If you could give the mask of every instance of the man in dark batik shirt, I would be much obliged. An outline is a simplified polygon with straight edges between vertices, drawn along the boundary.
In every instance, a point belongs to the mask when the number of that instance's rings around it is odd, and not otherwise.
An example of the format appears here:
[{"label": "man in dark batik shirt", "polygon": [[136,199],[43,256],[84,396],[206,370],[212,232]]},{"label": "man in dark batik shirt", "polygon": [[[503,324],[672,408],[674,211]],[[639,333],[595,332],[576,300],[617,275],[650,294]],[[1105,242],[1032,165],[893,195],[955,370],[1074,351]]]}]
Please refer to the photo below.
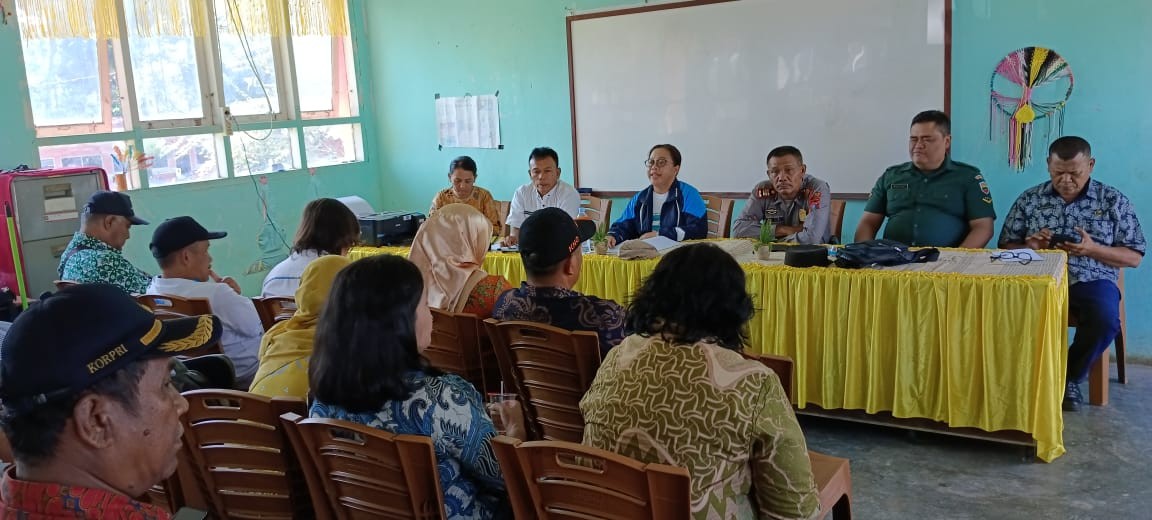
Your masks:
[{"label": "man in dark batik shirt", "polygon": [[581,243],[589,239],[595,231],[595,223],[587,220],[574,220],[562,210],[555,208],[546,208],[532,213],[521,225],[519,239],[519,249],[528,279],[520,288],[507,291],[500,296],[495,305],[492,317],[501,321],[533,321],[575,331],[592,331],[598,334],[600,349],[602,356],[624,339],[625,309],[615,302],[581,294],[571,289],[579,279],[582,263]]}]

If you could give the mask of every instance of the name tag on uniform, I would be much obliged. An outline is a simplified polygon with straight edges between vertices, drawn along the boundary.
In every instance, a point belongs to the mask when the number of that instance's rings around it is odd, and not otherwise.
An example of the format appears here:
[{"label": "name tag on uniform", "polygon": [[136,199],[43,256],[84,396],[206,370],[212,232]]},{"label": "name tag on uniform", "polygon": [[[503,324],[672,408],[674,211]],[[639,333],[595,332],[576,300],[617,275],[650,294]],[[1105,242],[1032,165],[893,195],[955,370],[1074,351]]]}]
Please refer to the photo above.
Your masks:
[{"label": "name tag on uniform", "polygon": [[770,221],[781,221],[784,216],[778,208],[774,207],[765,208],[764,215],[765,220]]},{"label": "name tag on uniform", "polygon": [[908,184],[892,184],[891,186],[890,184],[890,189],[897,190],[906,190],[910,187],[909,186]]}]

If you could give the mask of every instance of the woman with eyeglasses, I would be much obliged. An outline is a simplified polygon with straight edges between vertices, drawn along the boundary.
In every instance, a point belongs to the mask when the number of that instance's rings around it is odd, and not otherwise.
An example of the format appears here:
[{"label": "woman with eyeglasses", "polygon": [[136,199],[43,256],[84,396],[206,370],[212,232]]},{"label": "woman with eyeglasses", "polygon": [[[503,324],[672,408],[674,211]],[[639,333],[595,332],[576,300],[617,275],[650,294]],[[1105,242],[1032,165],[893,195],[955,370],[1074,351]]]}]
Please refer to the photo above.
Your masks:
[{"label": "woman with eyeglasses", "polygon": [[609,231],[608,242],[610,247],[631,239],[663,236],[677,241],[706,238],[707,232],[706,205],[696,188],[678,179],[681,162],[681,152],[672,144],[659,144],[652,147],[644,164],[651,185],[632,197],[621,216],[612,225]]}]

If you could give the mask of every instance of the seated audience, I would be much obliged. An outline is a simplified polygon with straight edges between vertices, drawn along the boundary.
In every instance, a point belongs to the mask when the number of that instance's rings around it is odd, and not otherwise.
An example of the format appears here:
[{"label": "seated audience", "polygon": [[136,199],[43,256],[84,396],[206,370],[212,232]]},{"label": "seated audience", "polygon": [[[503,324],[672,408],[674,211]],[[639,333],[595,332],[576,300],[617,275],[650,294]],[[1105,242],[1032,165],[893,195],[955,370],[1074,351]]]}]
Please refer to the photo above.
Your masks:
[{"label": "seated audience", "polygon": [[1095,163],[1089,143],[1080,137],[1064,136],[1050,144],[1047,164],[1051,179],[1023,192],[1014,203],[1005,220],[999,239],[1000,248],[1062,249],[1068,252],[1069,313],[1077,318],[1078,325],[1068,353],[1065,392],[1062,405],[1066,411],[1077,411],[1082,403],[1080,384],[1087,376],[1091,366],[1113,341],[1120,330],[1119,306],[1120,295],[1117,283],[1121,268],[1136,268],[1146,252],[1146,243],[1136,212],[1128,198],[1115,188],[1091,178]]},{"label": "seated audience", "polygon": [[605,355],[610,349],[620,343],[624,336],[625,311],[622,306],[613,301],[585,295],[572,289],[579,279],[582,266],[582,253],[579,245],[590,238],[595,232],[595,223],[587,220],[574,220],[564,212],[555,208],[547,208],[535,212],[524,221],[520,236],[520,254],[528,279],[518,288],[503,293],[496,302],[492,317],[501,321],[533,321],[575,331],[592,331],[598,334],[601,353]]},{"label": "seated audience", "polygon": [[220,318],[223,328],[220,344],[223,351],[232,361],[235,369],[237,389],[248,389],[257,368],[260,340],[264,332],[262,323],[251,299],[242,296],[238,283],[231,277],[220,278],[212,269],[212,257],[209,253],[209,240],[224,238],[227,232],[210,232],[188,215],[165,220],[155,230],[150,247],[153,257],[157,259],[162,274],[154,278],[146,294],[207,299],[213,313]]},{"label": "seated audience", "polygon": [[681,165],[681,152],[672,144],[658,144],[651,149],[645,164],[650,185],[631,198],[620,217],[611,225],[608,235],[609,248],[629,239],[654,237],[660,235],[677,241],[706,238],[708,229],[705,203],[697,189],[677,178]]},{"label": "seated audience", "polygon": [[792,146],[781,146],[770,151],[767,157],[767,172],[769,179],[756,185],[742,212],[735,222],[732,236],[740,238],[759,238],[762,224],[770,222],[775,225],[775,238],[781,241],[808,244],[827,244],[830,237],[831,192],[828,183],[808,174],[800,151]]},{"label": "seated audience", "polygon": [[360,236],[359,222],[356,216],[344,203],[332,198],[321,198],[309,202],[306,206],[289,257],[272,268],[263,283],[261,297],[290,297],[295,293],[300,284],[301,275],[306,267],[314,260],[325,255],[346,255],[348,251],[358,243]]},{"label": "seated audience", "polygon": [[492,236],[500,236],[504,224],[500,220],[498,205],[488,190],[475,185],[478,175],[477,165],[471,157],[465,156],[459,156],[450,163],[448,178],[452,186],[437,193],[432,202],[428,215],[432,217],[441,207],[455,203],[462,203],[473,207],[483,213],[492,225]]},{"label": "seated audience", "polygon": [[505,223],[510,226],[510,234],[501,241],[504,246],[513,246],[518,243],[519,229],[528,215],[537,210],[549,207],[560,208],[574,218],[578,216],[581,204],[580,194],[574,187],[560,179],[561,169],[558,164],[558,155],[552,148],[540,147],[532,150],[530,154],[529,169],[530,183],[520,186],[516,191],[510,204],[510,211]]},{"label": "seated audience", "polygon": [[992,198],[984,177],[976,167],[952,160],[949,154],[951,139],[949,117],[942,112],[933,110],[919,113],[914,117],[910,128],[909,153],[912,161],[888,168],[878,180],[871,192],[855,234],[856,242],[874,239],[886,217],[888,221],[883,238],[914,246],[985,248],[992,237],[995,214]]},{"label": "seated audience", "polygon": [[655,462],[687,468],[691,476],[692,511],[695,518],[812,518],[820,508],[804,437],[776,373],[759,362],[744,359],[739,352],[748,342],[747,324],[755,309],[746,288],[744,271],[730,255],[711,243],[682,246],[667,254],[637,292],[628,310],[628,329],[634,333],[607,354],[580,406],[585,422],[583,443],[647,462]]},{"label": "seated audience", "polygon": [[76,232],[62,254],[58,270],[59,279],[81,283],[107,283],[115,285],[130,294],[143,294],[149,283],[151,276],[135,267],[123,256],[122,249],[129,238],[131,225],[147,225],[148,222],[135,216],[130,197],[122,192],[98,191],[90,196],[81,215],[81,229]]},{"label": "seated audience", "polygon": [[[460,376],[444,374],[429,365],[420,353],[431,344],[432,322],[421,272],[414,264],[398,256],[380,255],[356,261],[337,274],[328,304],[318,324],[309,372],[310,389],[313,400],[310,416],[351,421],[394,433],[430,436],[433,442],[448,518],[510,518],[505,485],[489,441],[496,433],[480,393]],[[517,413],[518,403],[511,401],[498,409],[509,435],[524,438],[523,417]]]},{"label": "seated audience", "polygon": [[0,424],[11,445],[16,463],[5,470],[0,485],[0,518],[170,519],[169,513],[160,507],[136,500],[176,470],[182,432],[179,418],[189,407],[171,379],[173,356],[211,343],[219,339],[219,321],[208,315],[161,322],[117,286],[93,282],[71,287],[49,296],[22,313],[10,329],[0,354]]},{"label": "seated audience", "polygon": [[499,295],[512,287],[502,275],[492,275],[485,272],[482,267],[491,242],[491,227],[485,216],[473,207],[463,204],[449,204],[428,218],[418,231],[414,239],[409,258],[423,272],[429,295],[429,305],[434,308],[456,313],[471,313],[485,319],[491,316],[492,309]]},{"label": "seated audience", "polygon": [[343,256],[329,255],[316,259],[304,269],[299,287],[295,293],[297,309],[292,317],[276,324],[264,334],[260,344],[259,365],[249,391],[253,393],[270,397],[283,396],[306,398],[308,390],[308,362],[312,352],[316,326],[329,295],[334,280],[338,272],[351,262]]}]

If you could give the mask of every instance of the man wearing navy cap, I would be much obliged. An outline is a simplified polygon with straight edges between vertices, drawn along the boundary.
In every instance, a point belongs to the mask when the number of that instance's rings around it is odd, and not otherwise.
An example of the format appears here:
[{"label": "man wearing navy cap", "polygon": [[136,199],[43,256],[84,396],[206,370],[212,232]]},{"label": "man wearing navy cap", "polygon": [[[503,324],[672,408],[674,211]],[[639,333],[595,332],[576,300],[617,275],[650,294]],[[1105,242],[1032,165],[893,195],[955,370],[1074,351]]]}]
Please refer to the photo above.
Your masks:
[{"label": "man wearing navy cap", "polygon": [[219,338],[220,322],[210,315],[160,321],[116,286],[96,283],[70,287],[49,296],[18,316],[0,348],[0,425],[10,441],[15,461],[0,481],[0,518],[119,518],[168,519],[171,515],[158,507],[133,500],[175,471],[183,433],[179,418],[189,407],[171,380],[171,356],[210,344]]},{"label": "man wearing navy cap", "polygon": [[130,236],[130,226],[135,225],[148,225],[147,221],[138,218],[133,211],[131,200],[128,195],[119,192],[99,191],[90,196],[81,216],[81,229],[77,231],[63,253],[58,270],[59,279],[81,283],[110,283],[131,294],[143,294],[149,283],[151,276],[134,266],[122,255],[122,248]]},{"label": "man wearing navy cap", "polygon": [[544,208],[534,212],[523,221],[519,237],[519,251],[528,279],[521,287],[504,292],[495,303],[492,317],[501,321],[533,321],[569,330],[597,332],[601,353],[605,354],[624,339],[625,309],[616,302],[582,294],[572,289],[579,279],[582,267],[582,253],[579,245],[595,234],[595,224],[588,220],[575,220],[560,208]]},{"label": "man wearing navy cap", "polygon": [[163,274],[155,277],[147,288],[147,294],[207,299],[214,315],[219,316],[223,326],[221,345],[224,354],[232,360],[235,370],[237,388],[247,390],[257,369],[259,346],[264,330],[252,300],[241,295],[240,287],[232,277],[219,277],[212,269],[212,256],[208,253],[209,241],[227,237],[227,232],[210,232],[190,216],[183,216],[169,219],[158,225],[154,232],[150,248]]}]

